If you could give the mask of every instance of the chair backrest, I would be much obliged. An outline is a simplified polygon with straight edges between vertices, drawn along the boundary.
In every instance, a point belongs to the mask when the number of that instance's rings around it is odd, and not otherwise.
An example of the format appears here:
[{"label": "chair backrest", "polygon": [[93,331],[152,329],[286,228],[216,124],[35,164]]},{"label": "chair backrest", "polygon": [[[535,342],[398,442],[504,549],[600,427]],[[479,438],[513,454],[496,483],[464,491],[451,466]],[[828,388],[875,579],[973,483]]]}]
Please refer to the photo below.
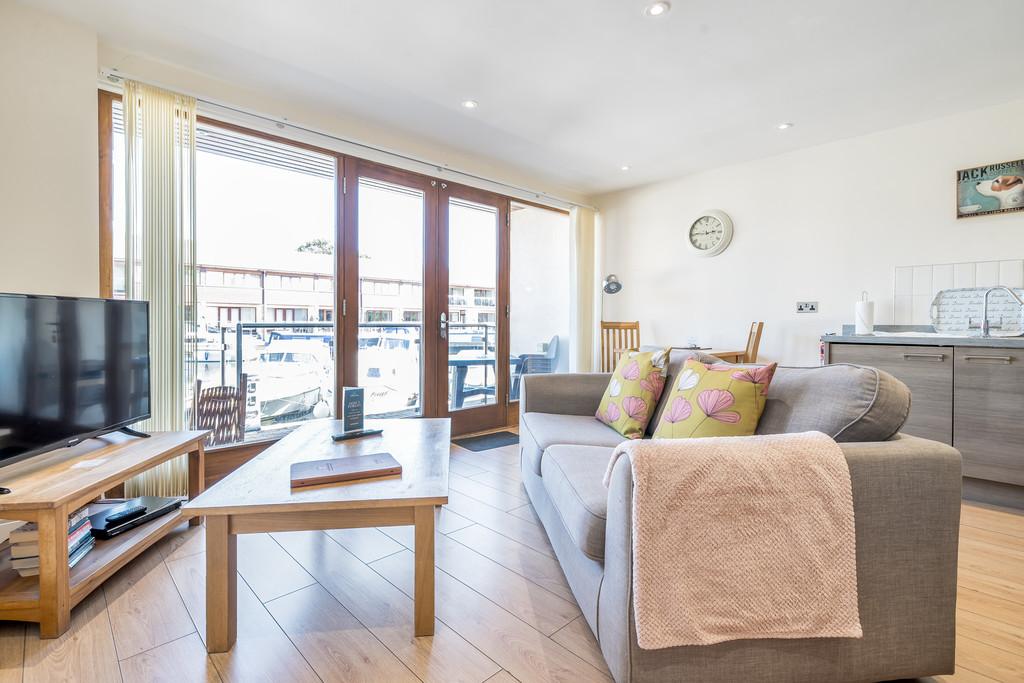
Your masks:
[{"label": "chair backrest", "polygon": [[749,363],[753,363],[757,362],[758,353],[760,341],[764,323],[762,322],[752,322],[744,355],[744,362]]},{"label": "chair backrest", "polygon": [[601,372],[613,372],[621,353],[627,350],[640,348],[640,327],[638,321],[625,322],[601,321]]},{"label": "chair backrest", "polygon": [[552,372],[554,369],[555,362],[558,356],[559,344],[559,335],[554,335],[548,344],[546,349],[545,356],[552,364]]},{"label": "chair backrest", "polygon": [[520,396],[520,389],[522,377],[527,374],[544,374],[554,372],[557,368],[559,344],[559,337],[555,334],[548,344],[544,354],[522,354],[518,357],[519,362],[512,376],[512,387],[509,400],[518,400]]},{"label": "chair backrest", "polygon": [[238,442],[244,439],[247,383],[247,375],[242,373],[239,387],[221,386],[203,388],[201,379],[196,381],[192,418],[192,429],[207,429],[212,431],[205,444],[209,446]]}]

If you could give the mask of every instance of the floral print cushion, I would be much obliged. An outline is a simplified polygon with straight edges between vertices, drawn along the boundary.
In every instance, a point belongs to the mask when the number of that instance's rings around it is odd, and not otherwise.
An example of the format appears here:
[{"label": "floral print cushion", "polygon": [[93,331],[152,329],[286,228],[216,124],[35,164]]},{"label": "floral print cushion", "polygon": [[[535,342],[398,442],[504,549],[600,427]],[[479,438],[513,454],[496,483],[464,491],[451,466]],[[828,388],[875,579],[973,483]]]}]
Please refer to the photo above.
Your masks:
[{"label": "floral print cushion", "polygon": [[596,413],[596,418],[613,428],[627,438],[634,439],[642,437],[663,392],[669,349],[648,352],[630,351],[624,354],[619,361]]},{"label": "floral print cushion", "polygon": [[745,366],[720,363],[710,365],[690,358],[685,364],[666,400],[666,405],[653,436],[657,438],[677,438],[731,436],[749,436],[754,434],[765,406],[768,388],[777,367],[776,363],[764,366]]}]

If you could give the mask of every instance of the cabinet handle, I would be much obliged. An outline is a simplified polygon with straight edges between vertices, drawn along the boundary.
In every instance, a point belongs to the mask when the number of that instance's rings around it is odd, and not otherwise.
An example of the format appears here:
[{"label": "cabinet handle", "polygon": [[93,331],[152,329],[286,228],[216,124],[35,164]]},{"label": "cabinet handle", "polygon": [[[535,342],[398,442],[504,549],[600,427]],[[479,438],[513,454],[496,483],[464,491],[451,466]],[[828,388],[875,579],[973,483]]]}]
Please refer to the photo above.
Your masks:
[{"label": "cabinet handle", "polygon": [[1013,360],[1011,356],[999,356],[977,355],[963,355],[963,361],[982,360],[996,361],[1007,364],[1010,364]]},{"label": "cabinet handle", "polygon": [[934,362],[943,362],[945,358],[944,354],[909,353],[903,353],[902,355],[904,360],[920,359],[927,360]]}]

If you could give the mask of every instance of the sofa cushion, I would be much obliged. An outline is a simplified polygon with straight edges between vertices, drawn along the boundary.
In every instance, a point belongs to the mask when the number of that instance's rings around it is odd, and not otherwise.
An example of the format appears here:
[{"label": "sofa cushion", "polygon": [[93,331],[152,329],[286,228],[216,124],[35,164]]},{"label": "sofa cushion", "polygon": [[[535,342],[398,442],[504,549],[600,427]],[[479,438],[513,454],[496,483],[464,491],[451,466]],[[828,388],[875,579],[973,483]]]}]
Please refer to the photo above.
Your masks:
[{"label": "sofa cushion", "polygon": [[[720,360],[698,350],[682,349],[671,349],[669,354],[666,372],[666,388],[671,387],[682,370],[687,359],[694,358],[705,363],[714,363]],[[646,436],[651,436],[659,423],[667,402],[668,391],[664,391],[646,429]],[[645,345],[640,347],[640,351],[652,351],[662,347]]]},{"label": "sofa cushion", "polygon": [[758,434],[790,433],[815,430],[830,435],[838,442],[866,442],[886,440],[897,434],[909,415],[911,395],[906,385],[888,373],[869,367],[846,364],[836,364],[819,367],[778,367],[768,393],[768,400],[757,429]]},{"label": "sofa cushion", "polygon": [[750,436],[754,434],[763,411],[772,377],[777,367],[776,362],[766,366],[745,365],[707,364],[690,358],[674,383],[668,405],[654,434],[654,438],[673,438]]},{"label": "sofa cushion", "polygon": [[670,349],[665,348],[650,352],[628,351],[622,354],[612,375],[595,415],[597,419],[610,426],[627,438],[638,439],[643,437],[665,386],[665,369]]},{"label": "sofa cushion", "polygon": [[573,541],[584,555],[596,560],[603,560],[604,554],[608,491],[603,482],[603,477],[614,448],[597,446],[555,445],[547,449],[542,460],[542,481],[554,507]]},{"label": "sofa cushion", "polygon": [[626,440],[620,433],[589,416],[565,415],[542,413],[526,413],[521,416],[520,432],[522,456],[536,474],[542,475],[541,461],[545,450],[556,444],[580,445],[613,447]]}]

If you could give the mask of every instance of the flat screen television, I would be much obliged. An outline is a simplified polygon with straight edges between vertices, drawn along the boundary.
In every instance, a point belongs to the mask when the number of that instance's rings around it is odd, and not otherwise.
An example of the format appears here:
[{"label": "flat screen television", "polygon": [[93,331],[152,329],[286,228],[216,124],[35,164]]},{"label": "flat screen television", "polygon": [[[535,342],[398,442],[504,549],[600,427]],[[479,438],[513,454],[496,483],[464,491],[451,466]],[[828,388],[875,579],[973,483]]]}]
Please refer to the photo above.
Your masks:
[{"label": "flat screen television", "polygon": [[149,309],[148,302],[10,294],[0,294],[0,467],[52,449],[73,445],[81,440],[122,428],[150,416]]}]

